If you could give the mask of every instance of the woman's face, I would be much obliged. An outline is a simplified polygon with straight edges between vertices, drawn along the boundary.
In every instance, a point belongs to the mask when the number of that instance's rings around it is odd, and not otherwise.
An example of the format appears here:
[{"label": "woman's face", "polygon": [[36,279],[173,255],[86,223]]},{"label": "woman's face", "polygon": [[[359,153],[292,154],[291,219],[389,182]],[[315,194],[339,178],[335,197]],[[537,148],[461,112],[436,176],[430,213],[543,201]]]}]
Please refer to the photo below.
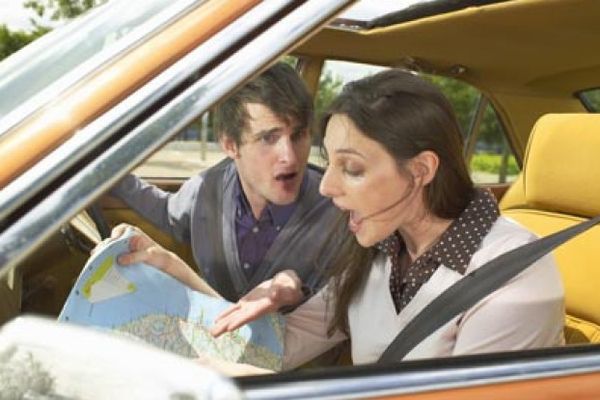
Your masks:
[{"label": "woman's face", "polygon": [[367,247],[371,246],[391,235],[398,227],[410,220],[418,205],[420,189],[414,185],[410,172],[400,172],[395,159],[386,151],[382,145],[364,135],[345,114],[334,114],[329,120],[326,130],[324,143],[329,159],[329,164],[321,183],[320,191],[324,196],[331,197],[336,207],[349,212],[348,228],[355,234],[360,245]]}]

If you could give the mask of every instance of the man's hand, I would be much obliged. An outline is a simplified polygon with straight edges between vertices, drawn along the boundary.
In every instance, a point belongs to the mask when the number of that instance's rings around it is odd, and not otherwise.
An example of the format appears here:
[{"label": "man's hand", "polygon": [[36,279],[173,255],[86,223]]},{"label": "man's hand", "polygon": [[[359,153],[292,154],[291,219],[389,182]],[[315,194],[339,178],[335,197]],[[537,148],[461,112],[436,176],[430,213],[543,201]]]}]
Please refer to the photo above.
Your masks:
[{"label": "man's hand", "polygon": [[250,322],[262,316],[278,310],[284,306],[297,304],[303,299],[303,294],[301,289],[302,285],[301,281],[293,270],[285,270],[276,274],[272,279],[265,281],[253,289],[244,296],[235,304],[223,312],[216,318],[215,323],[209,331],[215,338],[226,332],[230,332],[249,322]]},{"label": "man's hand", "polygon": [[124,234],[127,229],[133,229],[134,233],[129,240],[129,253],[122,254],[116,259],[120,265],[125,266],[141,262],[152,266],[170,275],[184,284],[193,290],[201,292],[210,296],[220,298],[220,294],[209,285],[185,262],[174,253],[167,250],[158,244],[140,229],[136,227],[126,224],[121,224],[112,229],[110,240],[114,240]]},{"label": "man's hand", "polygon": [[117,258],[117,262],[121,265],[125,266],[137,263],[145,263],[153,266],[169,274],[173,275],[177,267],[176,262],[177,256],[163,248],[155,242],[139,228],[126,224],[120,224],[111,230],[111,236],[110,240],[114,240],[122,236],[127,229],[132,229],[134,233],[129,240],[129,248],[130,252],[122,254]]}]

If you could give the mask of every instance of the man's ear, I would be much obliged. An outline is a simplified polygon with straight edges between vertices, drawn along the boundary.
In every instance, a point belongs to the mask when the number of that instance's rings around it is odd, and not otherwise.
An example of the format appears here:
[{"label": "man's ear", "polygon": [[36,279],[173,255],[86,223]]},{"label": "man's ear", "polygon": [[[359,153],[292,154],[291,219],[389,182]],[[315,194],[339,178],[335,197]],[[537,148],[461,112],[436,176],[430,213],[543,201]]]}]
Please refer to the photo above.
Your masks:
[{"label": "man's ear", "polygon": [[239,148],[235,140],[227,135],[220,135],[219,142],[223,150],[227,156],[233,159],[239,158]]},{"label": "man's ear", "polygon": [[421,185],[424,186],[430,183],[434,178],[436,174],[437,170],[439,166],[439,157],[436,153],[432,151],[427,150],[423,151],[411,159],[411,171],[414,177],[419,180]]}]

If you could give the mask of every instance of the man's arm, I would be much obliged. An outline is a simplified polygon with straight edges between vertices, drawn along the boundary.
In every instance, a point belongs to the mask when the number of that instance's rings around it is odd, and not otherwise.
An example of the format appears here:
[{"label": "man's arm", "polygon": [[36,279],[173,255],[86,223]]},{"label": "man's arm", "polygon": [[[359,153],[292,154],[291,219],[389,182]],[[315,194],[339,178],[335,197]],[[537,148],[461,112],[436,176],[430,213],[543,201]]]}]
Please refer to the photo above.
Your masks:
[{"label": "man's arm", "polygon": [[130,207],[159,228],[169,233],[180,241],[190,243],[190,225],[191,211],[196,199],[198,191],[203,181],[203,177],[198,175],[187,180],[176,193],[170,193],[162,190],[155,186],[148,183],[134,175],[130,174],[123,179],[109,192],[123,201]]}]

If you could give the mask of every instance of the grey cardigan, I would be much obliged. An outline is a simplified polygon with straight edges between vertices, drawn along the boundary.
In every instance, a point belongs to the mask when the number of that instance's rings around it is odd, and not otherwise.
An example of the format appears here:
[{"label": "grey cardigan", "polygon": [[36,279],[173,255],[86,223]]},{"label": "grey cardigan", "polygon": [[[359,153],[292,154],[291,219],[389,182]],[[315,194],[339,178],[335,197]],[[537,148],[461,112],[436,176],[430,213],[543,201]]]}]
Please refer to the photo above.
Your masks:
[{"label": "grey cardigan", "polygon": [[322,173],[315,167],[306,168],[307,181],[299,195],[296,209],[271,246],[253,276],[248,280],[240,264],[235,231],[235,211],[234,186],[237,175],[235,164],[228,159],[185,182],[177,193],[168,193],[132,175],[127,176],[111,192],[159,228],[171,234],[178,240],[191,245],[194,258],[204,279],[227,300],[236,301],[255,286],[284,269],[294,269],[305,284],[312,290],[320,289],[327,278],[326,272],[337,252],[341,242],[348,233],[342,214],[330,201],[319,194],[318,189]]}]

